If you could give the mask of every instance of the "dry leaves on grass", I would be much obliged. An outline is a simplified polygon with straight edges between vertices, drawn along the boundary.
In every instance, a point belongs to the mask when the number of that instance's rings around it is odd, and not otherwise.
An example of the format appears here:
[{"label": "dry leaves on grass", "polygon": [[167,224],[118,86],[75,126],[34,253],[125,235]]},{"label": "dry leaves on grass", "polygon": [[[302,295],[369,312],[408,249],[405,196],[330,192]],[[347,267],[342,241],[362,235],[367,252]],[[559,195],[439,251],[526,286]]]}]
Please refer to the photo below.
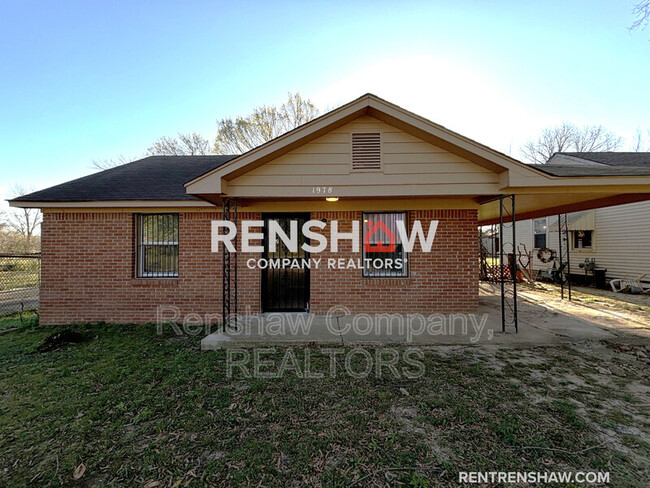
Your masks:
[{"label": "dry leaves on grass", "polygon": [[73,474],[73,478],[78,481],[84,474],[86,470],[86,466],[82,463],[83,464],[78,465]]}]

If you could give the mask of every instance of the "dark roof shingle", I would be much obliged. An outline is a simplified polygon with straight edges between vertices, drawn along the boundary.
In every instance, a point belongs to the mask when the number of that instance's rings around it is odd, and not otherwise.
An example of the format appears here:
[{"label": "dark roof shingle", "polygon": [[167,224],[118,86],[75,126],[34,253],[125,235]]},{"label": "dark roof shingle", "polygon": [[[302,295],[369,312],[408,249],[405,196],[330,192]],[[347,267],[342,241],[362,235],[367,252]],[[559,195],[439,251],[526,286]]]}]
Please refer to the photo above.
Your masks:
[{"label": "dark roof shingle", "polygon": [[100,201],[142,200],[197,200],[199,199],[186,193],[184,184],[220,166],[237,156],[231,155],[210,155],[206,156],[152,156],[64,183],[14,199],[13,201],[34,202],[77,202]]},{"label": "dark roof shingle", "polygon": [[553,155],[546,164],[535,165],[535,168],[554,176],[631,176],[650,175],[650,153],[646,152],[558,152]]},{"label": "dark roof shingle", "polygon": [[636,166],[641,167],[646,166],[650,166],[650,152],[561,152],[556,154],[569,156],[611,166]]}]

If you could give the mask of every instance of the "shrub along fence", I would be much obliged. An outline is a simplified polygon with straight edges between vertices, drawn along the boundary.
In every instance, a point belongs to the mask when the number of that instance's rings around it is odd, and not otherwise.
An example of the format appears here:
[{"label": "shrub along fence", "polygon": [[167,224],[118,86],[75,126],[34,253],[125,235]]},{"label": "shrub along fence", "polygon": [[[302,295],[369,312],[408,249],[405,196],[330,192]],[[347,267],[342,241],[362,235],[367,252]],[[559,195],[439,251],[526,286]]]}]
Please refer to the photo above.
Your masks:
[{"label": "shrub along fence", "polygon": [[40,279],[41,259],[40,254],[0,254],[0,316],[8,315],[25,311],[38,309],[39,299]]}]

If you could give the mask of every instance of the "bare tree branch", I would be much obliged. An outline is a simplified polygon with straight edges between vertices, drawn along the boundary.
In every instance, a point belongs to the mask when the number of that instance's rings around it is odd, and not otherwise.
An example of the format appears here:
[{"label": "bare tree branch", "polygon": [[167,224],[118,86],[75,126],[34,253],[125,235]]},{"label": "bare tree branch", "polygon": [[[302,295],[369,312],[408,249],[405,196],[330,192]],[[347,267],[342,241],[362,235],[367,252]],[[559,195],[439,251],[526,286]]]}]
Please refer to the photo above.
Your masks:
[{"label": "bare tree branch", "polygon": [[632,10],[632,12],[635,16],[635,20],[628,28],[629,31],[641,30],[645,29],[650,21],[650,0],[645,0],[636,4]]},{"label": "bare tree branch", "polygon": [[100,160],[93,160],[92,167],[99,170],[105,170],[131,162],[135,159],[133,158],[127,158],[121,154],[119,157],[114,159]]},{"label": "bare tree branch", "polygon": [[637,152],[642,152],[644,147],[643,138],[642,132],[638,127],[632,143],[632,151]]},{"label": "bare tree branch", "polygon": [[279,107],[267,106],[258,107],[247,117],[225,118],[218,122],[218,129],[214,147],[217,154],[240,154],[248,151],[295,128],[308,122],[318,116],[319,111],[311,101],[303,98],[299,93],[289,93],[287,101]]},{"label": "bare tree branch", "polygon": [[536,164],[545,164],[554,153],[571,151],[582,152],[613,151],[622,145],[623,139],[601,126],[587,126],[580,128],[567,122],[555,127],[544,129],[537,140],[530,140],[520,148],[525,158]]},{"label": "bare tree branch", "polygon": [[[153,143],[147,150],[147,155],[203,155],[213,153],[212,148],[212,143],[199,134],[195,133],[179,133],[176,138],[166,136],[162,137]],[[104,170],[116,167],[133,161],[137,159],[133,157],[129,158],[122,155],[117,158],[104,160],[97,160],[93,161],[92,166],[97,169]]]},{"label": "bare tree branch", "polygon": [[179,133],[177,138],[165,136],[157,140],[146,152],[150,155],[200,155],[213,154],[211,142],[206,139],[196,132],[191,133]]},{"label": "bare tree branch", "polygon": [[[270,107],[264,106],[256,109],[248,117],[225,118],[218,122],[218,130],[216,139],[213,143],[196,132],[190,133],[178,133],[176,137],[164,136],[153,143],[147,150],[147,155],[189,155],[224,154],[240,154],[248,151],[315,118],[319,114],[318,110],[312,102],[303,98],[299,93],[289,93],[287,101],[278,107]],[[109,169],[135,160],[120,156],[119,158],[93,161],[92,166],[97,169],[102,170]]]},{"label": "bare tree branch", "polygon": [[623,142],[622,138],[609,131],[602,126],[585,126],[582,130],[574,129],[572,144],[575,151],[580,152],[589,152],[612,151],[620,147]]},{"label": "bare tree branch", "polygon": [[[42,221],[42,216],[39,209],[29,208],[19,208],[8,213],[5,219],[7,227],[13,231],[21,235],[24,241],[24,247],[26,251],[34,251],[35,243],[35,234]],[[25,195],[34,191],[34,188],[29,188],[16,184],[11,191],[11,196],[16,197]]]},{"label": "bare tree branch", "polygon": [[558,152],[565,151],[570,148],[571,141],[574,128],[571,124],[563,123],[562,125],[552,128],[544,129],[537,141],[529,140],[521,149],[525,157],[533,163],[542,164],[546,163],[553,153]]}]

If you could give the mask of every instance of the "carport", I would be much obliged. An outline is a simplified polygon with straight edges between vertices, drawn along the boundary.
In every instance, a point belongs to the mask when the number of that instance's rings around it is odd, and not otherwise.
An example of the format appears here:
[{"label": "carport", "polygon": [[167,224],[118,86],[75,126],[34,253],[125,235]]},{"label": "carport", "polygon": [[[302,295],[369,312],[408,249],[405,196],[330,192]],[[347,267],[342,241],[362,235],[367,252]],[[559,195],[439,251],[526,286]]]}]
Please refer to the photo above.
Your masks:
[{"label": "carport", "polygon": [[[597,165],[590,166],[559,154],[552,158],[547,164],[531,166],[538,171],[538,177],[527,179],[516,173],[504,179],[503,195],[479,197],[479,226],[496,225],[498,229],[499,280],[501,303],[501,329],[504,333],[510,329],[518,330],[517,276],[510,268],[512,264],[507,257],[517,252],[516,221],[551,216],[556,216],[559,235],[558,252],[560,267],[567,266],[567,273],[570,273],[570,245],[567,213],[650,200],[650,158],[640,160],[637,153],[629,153],[632,163],[609,166]],[[624,153],[617,153],[623,162],[627,161]],[[561,287],[563,300],[566,285],[562,282]],[[567,297],[571,297],[569,283]]]}]

